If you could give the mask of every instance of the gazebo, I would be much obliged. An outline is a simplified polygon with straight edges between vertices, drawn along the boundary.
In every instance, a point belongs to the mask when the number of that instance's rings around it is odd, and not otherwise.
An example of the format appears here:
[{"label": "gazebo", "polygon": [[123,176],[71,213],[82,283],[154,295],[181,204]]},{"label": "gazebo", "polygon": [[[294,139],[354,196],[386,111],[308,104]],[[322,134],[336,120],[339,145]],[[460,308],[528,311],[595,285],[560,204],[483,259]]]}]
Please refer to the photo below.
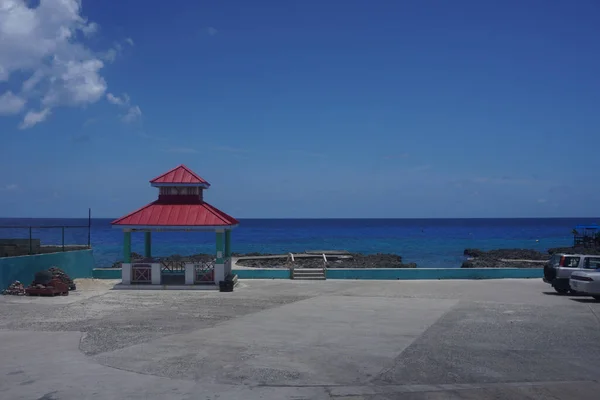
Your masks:
[{"label": "gazebo", "polygon": [[[158,199],[133,212],[113,221],[111,226],[123,230],[124,234],[122,273],[122,281],[123,285],[136,284],[162,285],[164,278],[179,274],[185,275],[185,285],[202,284],[217,284],[231,273],[231,230],[240,223],[234,218],[205,202],[203,196],[203,191],[209,188],[210,184],[184,165],[180,165],[149,181],[151,186],[159,188]],[[152,233],[161,231],[214,231],[216,235],[216,261],[212,262],[188,262],[182,263],[168,262],[152,257]],[[144,260],[132,260],[131,251],[131,236],[132,232],[143,232],[145,241]]]}]

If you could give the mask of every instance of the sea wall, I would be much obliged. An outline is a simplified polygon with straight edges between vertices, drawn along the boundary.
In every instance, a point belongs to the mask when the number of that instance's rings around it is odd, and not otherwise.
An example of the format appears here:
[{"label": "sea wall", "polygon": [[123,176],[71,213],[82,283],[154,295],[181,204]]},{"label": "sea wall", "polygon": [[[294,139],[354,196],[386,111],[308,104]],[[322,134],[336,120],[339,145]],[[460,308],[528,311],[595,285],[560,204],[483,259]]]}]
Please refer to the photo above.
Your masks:
[{"label": "sea wall", "polygon": [[422,268],[410,269],[328,269],[326,273],[326,279],[354,279],[377,280],[428,280],[451,279],[495,279],[518,278],[542,278],[543,274],[543,268],[471,268],[467,269],[457,268],[444,268],[438,269]]},{"label": "sea wall", "polygon": [[69,251],[45,254],[32,255],[0,258],[0,290],[4,289],[17,279],[25,285],[29,285],[34,278],[36,272],[42,271],[54,266],[59,268],[66,272],[72,278],[91,278],[95,266],[92,249]]},{"label": "sea wall", "polygon": [[[518,278],[543,278],[543,268],[470,268],[466,269],[454,268],[430,269],[426,268],[418,269],[411,268],[405,269],[368,269],[360,268],[358,269],[328,269],[326,273],[327,279],[402,280],[428,280],[451,279],[495,279]],[[289,269],[264,269],[247,268],[243,269],[234,269],[233,273],[237,275],[239,279],[290,279]],[[121,279],[121,268],[98,268],[93,271],[94,278],[103,279]]]},{"label": "sea wall", "polygon": [[272,269],[264,268],[250,268],[244,269],[233,269],[232,273],[238,276],[239,279],[290,279],[290,270],[287,268],[270,268]]}]

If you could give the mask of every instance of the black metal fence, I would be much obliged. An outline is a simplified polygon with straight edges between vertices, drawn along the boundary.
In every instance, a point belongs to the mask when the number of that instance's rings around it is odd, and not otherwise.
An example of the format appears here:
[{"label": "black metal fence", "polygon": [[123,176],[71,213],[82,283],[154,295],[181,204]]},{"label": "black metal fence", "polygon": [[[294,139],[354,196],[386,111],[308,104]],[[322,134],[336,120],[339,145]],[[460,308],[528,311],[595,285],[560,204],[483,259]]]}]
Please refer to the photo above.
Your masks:
[{"label": "black metal fence", "polygon": [[[49,253],[91,248],[91,211],[87,220],[79,220],[75,223],[71,225],[56,225],[51,223],[34,225],[27,225],[25,222],[17,221],[19,223],[12,225],[4,225],[0,224],[0,257],[5,257],[25,255]],[[56,220],[42,220],[42,222],[56,222]],[[80,222],[86,223],[85,225]]]}]

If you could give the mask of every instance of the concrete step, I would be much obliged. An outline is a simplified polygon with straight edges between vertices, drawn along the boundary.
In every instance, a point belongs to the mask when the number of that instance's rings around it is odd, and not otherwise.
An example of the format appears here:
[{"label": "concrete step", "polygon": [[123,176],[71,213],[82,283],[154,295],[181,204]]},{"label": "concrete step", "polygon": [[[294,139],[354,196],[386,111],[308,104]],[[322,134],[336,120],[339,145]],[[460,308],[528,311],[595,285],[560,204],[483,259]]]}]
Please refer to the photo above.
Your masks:
[{"label": "concrete step", "polygon": [[294,275],[301,276],[322,276],[325,274],[322,272],[300,272],[294,271]]},{"label": "concrete step", "polygon": [[295,268],[294,271],[297,272],[323,272],[323,269],[321,268]]},{"label": "concrete step", "polygon": [[323,269],[309,268],[298,268],[292,270],[291,278],[296,280],[300,279],[305,280],[325,280],[326,278],[325,273]]},{"label": "concrete step", "polygon": [[326,280],[326,277],[323,276],[319,277],[303,277],[305,276],[299,277],[297,276],[292,279],[297,280]]}]

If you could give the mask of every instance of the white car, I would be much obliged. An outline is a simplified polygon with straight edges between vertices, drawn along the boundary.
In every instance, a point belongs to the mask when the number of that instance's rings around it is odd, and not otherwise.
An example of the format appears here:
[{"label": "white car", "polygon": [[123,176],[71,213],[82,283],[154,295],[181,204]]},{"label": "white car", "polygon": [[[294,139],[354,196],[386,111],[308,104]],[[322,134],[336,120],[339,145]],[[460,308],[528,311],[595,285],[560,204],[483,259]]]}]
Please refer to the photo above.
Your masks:
[{"label": "white car", "polygon": [[592,296],[595,300],[600,300],[600,270],[592,270],[588,271],[574,271],[571,275],[569,282],[571,288],[575,292]]},{"label": "white car", "polygon": [[559,294],[565,294],[574,289],[570,286],[570,278],[573,273],[577,271],[593,271],[600,270],[600,255],[568,254],[561,253],[559,254],[554,254],[544,267],[544,276],[543,281],[551,285]]}]

